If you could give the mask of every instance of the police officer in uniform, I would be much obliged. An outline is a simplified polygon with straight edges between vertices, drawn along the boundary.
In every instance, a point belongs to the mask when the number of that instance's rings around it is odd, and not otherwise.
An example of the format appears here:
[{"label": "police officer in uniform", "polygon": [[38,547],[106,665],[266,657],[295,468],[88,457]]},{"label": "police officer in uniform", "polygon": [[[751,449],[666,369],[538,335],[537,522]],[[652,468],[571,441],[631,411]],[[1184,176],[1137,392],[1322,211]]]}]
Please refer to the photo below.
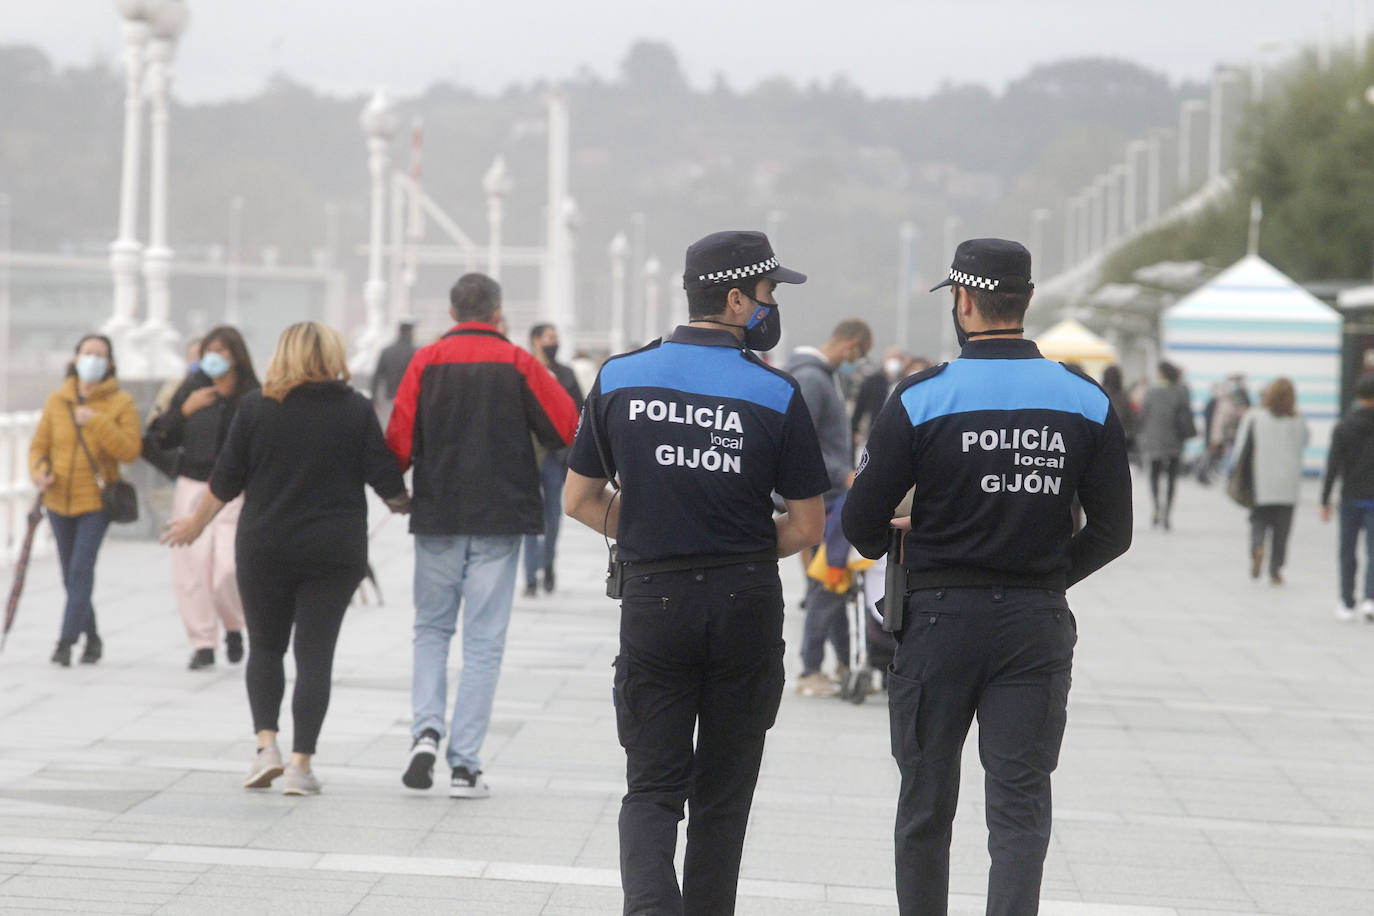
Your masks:
[{"label": "police officer in uniform", "polygon": [[[751,353],[776,346],[782,328],[774,291],[779,283],[802,283],[806,276],[780,266],[764,233],[731,231],[711,234],[687,248],[685,278],[690,320],[665,339],[606,361],[588,398],[571,454],[564,499],[566,513],[617,541],[608,591],[621,597],[620,652],[614,663],[614,699],[618,735],[627,758],[627,787],[619,818],[624,914],[733,914],[742,845],[767,731],[774,722],[784,684],[783,601],[776,560],[818,542],[825,526],[822,496],[830,485],[812,421],[795,381]],[[674,868],[674,851],[685,802],[691,805],[681,891]],[[772,492],[785,499],[786,512],[774,518]],[[618,493],[605,489],[618,476]]]},{"label": "police officer in uniform", "polygon": [[[974,715],[978,716],[991,858],[987,913],[1010,916],[1035,914],[1051,825],[1050,781],[1063,737],[1076,625],[1064,591],[1126,551],[1132,538],[1131,488],[1123,431],[1106,395],[1088,376],[1042,357],[1033,341],[1022,339],[1022,320],[1032,294],[1030,254],[1020,243],[999,239],[974,239],[959,244],[948,279],[936,287],[951,286],[960,358],[935,366],[900,382],[876,419],[842,518],[845,534],[861,553],[874,559],[888,550],[890,524],[900,531],[901,593],[885,595],[885,612],[900,641],[889,677],[891,745],[902,776],[895,830],[896,886],[902,916],[934,916],[947,913],[950,836],[957,801],[962,747]],[[1074,535],[1070,507],[1076,493],[1086,514],[1086,525]],[[896,505],[915,486],[910,518],[892,518]]]}]

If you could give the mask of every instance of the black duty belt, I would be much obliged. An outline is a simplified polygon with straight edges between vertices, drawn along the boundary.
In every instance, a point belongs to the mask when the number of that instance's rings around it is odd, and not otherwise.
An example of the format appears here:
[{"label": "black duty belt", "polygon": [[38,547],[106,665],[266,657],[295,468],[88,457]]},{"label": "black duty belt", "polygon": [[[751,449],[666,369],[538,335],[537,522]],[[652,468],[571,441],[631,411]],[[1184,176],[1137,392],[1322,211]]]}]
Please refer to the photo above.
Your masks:
[{"label": "black duty belt", "polygon": [[691,555],[675,557],[657,561],[623,562],[624,575],[626,578],[672,572],[713,568],[754,563],[769,563],[776,564],[777,558],[776,550],[767,550],[746,554],[714,555]]}]

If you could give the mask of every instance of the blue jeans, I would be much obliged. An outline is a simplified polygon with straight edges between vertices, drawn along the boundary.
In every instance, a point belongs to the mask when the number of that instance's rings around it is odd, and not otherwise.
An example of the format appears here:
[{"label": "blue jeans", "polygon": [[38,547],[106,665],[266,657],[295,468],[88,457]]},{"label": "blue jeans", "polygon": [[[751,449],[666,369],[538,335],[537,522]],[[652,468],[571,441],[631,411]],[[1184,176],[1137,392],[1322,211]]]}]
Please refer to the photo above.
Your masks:
[{"label": "blue jeans", "polygon": [[539,570],[544,569],[552,570],[554,566],[556,545],[562,514],[562,494],[568,468],[566,450],[559,450],[547,454],[541,463],[540,470],[544,512],[544,531],[542,535],[524,535],[524,548],[525,579],[528,585],[536,583]]},{"label": "blue jeans", "polygon": [[463,626],[463,662],[455,698],[446,757],[450,767],[462,766],[476,772],[480,763],[478,755],[488,729],[512,605],[521,536],[417,535],[414,589],[415,603],[412,698],[413,714],[412,736],[417,737],[428,728],[442,734],[447,694],[447,671],[450,643],[456,629],[460,604],[466,604]]},{"label": "blue jeans", "polygon": [[1340,510],[1339,555],[1341,598],[1346,607],[1353,608],[1358,600],[1355,595],[1356,559],[1356,541],[1362,530],[1365,537],[1365,580],[1362,598],[1374,598],[1374,509],[1361,507],[1351,502],[1343,501]]},{"label": "blue jeans", "polygon": [[109,522],[108,516],[103,511],[67,516],[49,510],[48,515],[57,546],[65,590],[67,595],[60,637],[61,642],[75,643],[83,632],[89,637],[97,636],[96,622],[92,599],[96,558]]}]

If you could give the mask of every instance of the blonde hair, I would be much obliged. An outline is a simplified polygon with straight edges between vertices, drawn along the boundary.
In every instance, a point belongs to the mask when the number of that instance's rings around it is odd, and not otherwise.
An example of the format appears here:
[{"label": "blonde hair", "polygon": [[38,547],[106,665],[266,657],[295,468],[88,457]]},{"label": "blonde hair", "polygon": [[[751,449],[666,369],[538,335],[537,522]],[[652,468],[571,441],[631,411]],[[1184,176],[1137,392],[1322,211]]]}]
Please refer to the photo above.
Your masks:
[{"label": "blonde hair", "polygon": [[301,384],[349,379],[344,341],[337,331],[318,321],[308,321],[291,325],[282,334],[266,370],[262,389],[264,396],[280,401]]},{"label": "blonde hair", "polygon": [[1293,384],[1287,377],[1278,377],[1262,393],[1262,405],[1270,411],[1275,417],[1290,417],[1296,415],[1296,392]]}]

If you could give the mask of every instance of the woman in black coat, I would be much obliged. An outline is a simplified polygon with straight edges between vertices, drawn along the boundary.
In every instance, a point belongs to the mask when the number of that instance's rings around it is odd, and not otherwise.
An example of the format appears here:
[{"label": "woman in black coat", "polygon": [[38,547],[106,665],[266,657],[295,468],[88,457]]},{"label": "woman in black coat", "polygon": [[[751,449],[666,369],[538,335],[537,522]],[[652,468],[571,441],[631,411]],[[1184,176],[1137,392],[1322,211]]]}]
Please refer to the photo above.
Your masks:
[{"label": "woman in black coat", "polygon": [[[335,645],[346,608],[367,569],[366,486],[371,486],[395,512],[407,512],[410,500],[395,460],[388,450],[369,399],[349,387],[343,341],[335,331],[316,321],[292,325],[282,335],[260,391],[245,395],[212,472],[209,490],[193,514],[169,522],[162,541],[174,546],[192,543],[224,504],[245,494],[236,540],[237,573],[250,639],[246,681],[258,747],[244,787],[264,788],[285,771],[284,795],[314,795],[321,787],[310,766],[329,699]],[[284,693],[284,653],[293,642],[297,674],[292,706],[295,728],[290,766],[284,768],[276,742],[279,710]]]}]

